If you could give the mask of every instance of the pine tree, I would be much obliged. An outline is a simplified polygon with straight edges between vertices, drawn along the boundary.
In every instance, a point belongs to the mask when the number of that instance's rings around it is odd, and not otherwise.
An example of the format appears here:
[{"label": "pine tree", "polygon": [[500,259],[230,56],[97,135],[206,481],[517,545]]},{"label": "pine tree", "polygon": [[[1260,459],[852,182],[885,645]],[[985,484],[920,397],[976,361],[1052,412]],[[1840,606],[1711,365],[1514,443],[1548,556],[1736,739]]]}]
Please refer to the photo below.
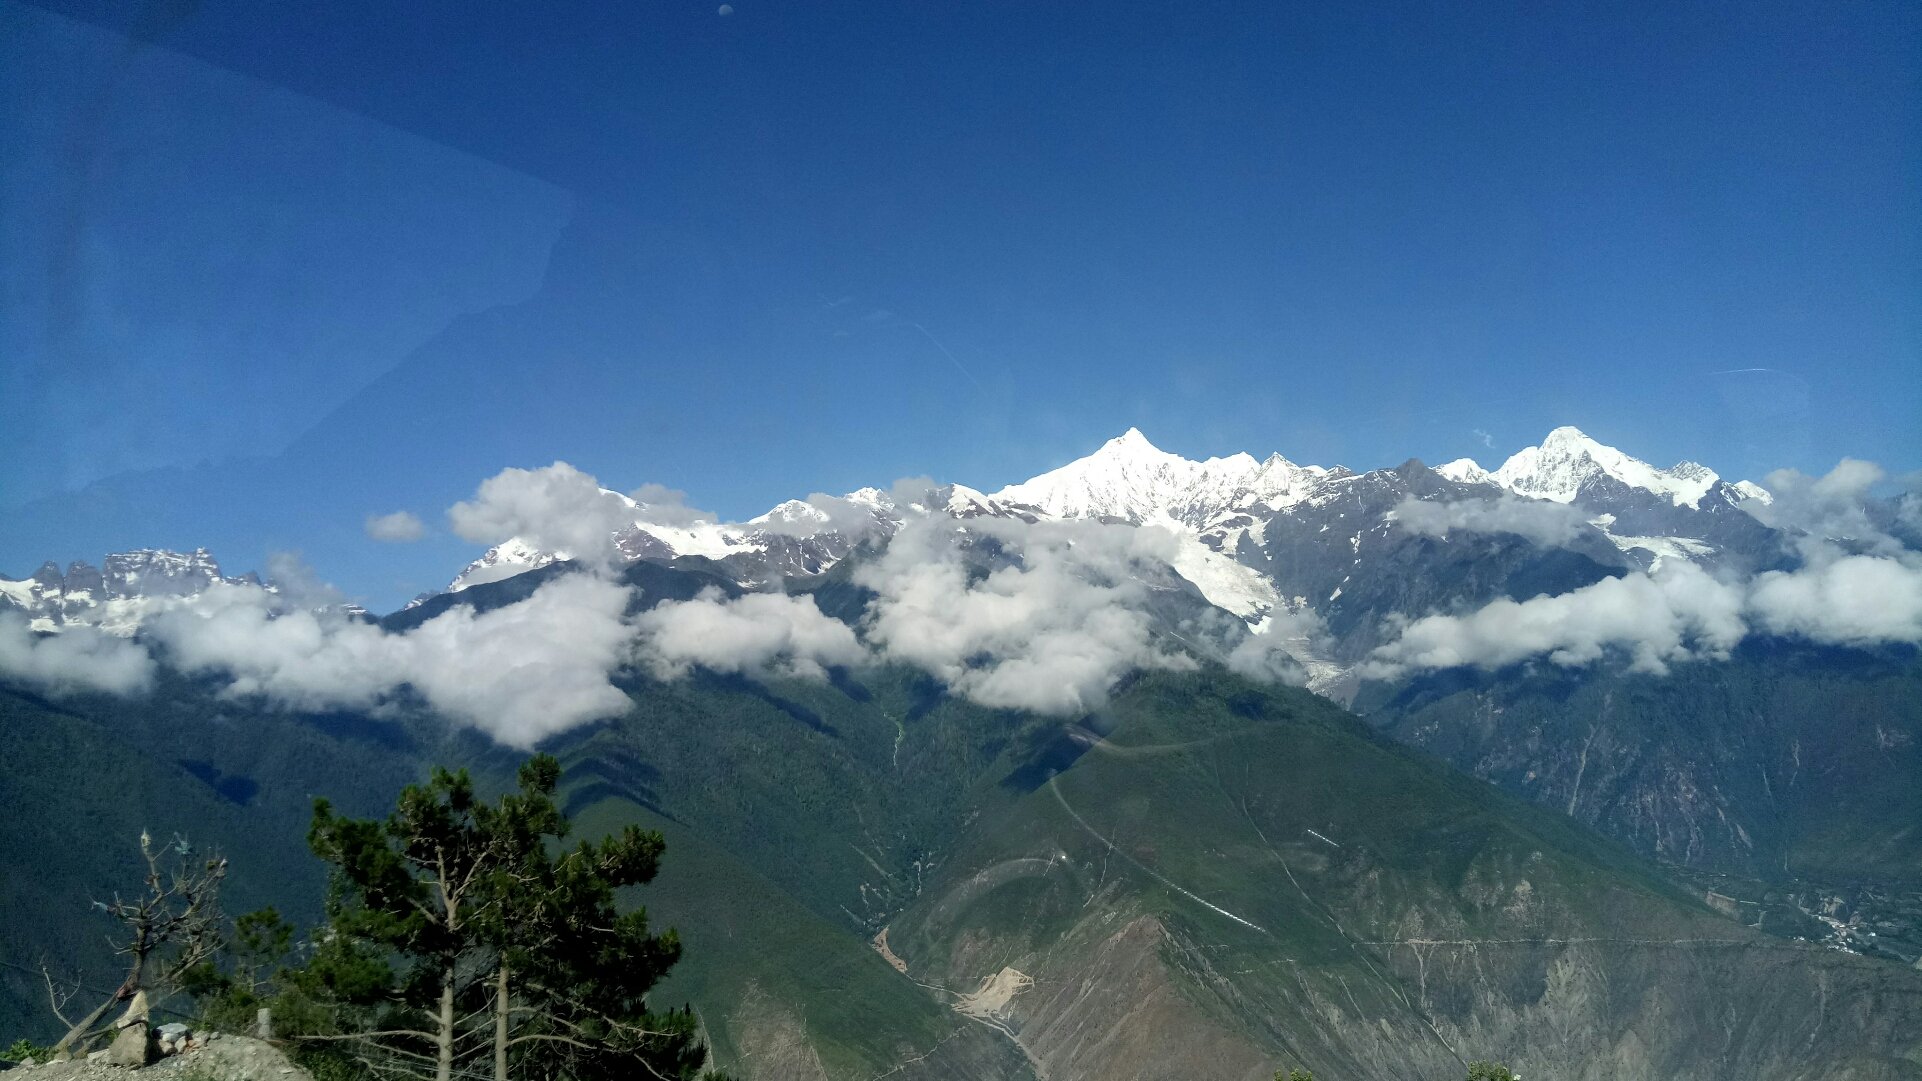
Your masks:
[{"label": "pine tree", "polygon": [[646,995],[681,955],[676,935],[651,933],[645,911],[617,912],[615,890],[652,881],[664,846],[659,833],[632,827],[612,839],[560,848],[570,826],[552,799],[561,772],[557,760],[542,754],[521,767],[519,790],[490,805],[477,799],[468,774],[436,770],[429,784],[409,787],[386,822],[342,818],[319,800],[309,841],[317,854],[334,865],[328,927],[304,976],[303,988],[338,1005],[341,1031],[313,1037],[356,1041],[360,1062],[385,1074],[437,1078],[489,1072],[497,1078],[697,1077],[707,1056],[689,1011],[653,1012]]}]

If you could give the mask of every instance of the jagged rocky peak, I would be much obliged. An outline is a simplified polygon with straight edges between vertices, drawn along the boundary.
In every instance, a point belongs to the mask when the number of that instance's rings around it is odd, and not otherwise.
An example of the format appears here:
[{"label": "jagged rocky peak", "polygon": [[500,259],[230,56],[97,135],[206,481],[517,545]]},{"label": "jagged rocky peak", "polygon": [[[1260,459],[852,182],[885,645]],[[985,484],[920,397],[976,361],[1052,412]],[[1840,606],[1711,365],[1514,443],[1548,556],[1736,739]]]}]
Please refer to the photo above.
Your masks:
[{"label": "jagged rocky peak", "polygon": [[204,548],[183,553],[164,549],[140,549],[106,555],[101,569],[81,560],[70,562],[64,573],[50,560],[25,581],[0,578],[0,609],[22,612],[35,630],[49,631],[80,623],[118,634],[132,633],[146,615],[203,592],[218,582],[258,584],[258,578],[250,573],[239,578],[225,578],[216,559]]},{"label": "jagged rocky peak", "polygon": [[63,573],[56,562],[48,560],[24,581],[33,583],[44,596],[88,594],[98,599],[188,595],[202,591],[223,578],[219,564],[206,548],[185,553],[162,549],[143,549],[107,554],[101,569],[83,560],[72,561]]},{"label": "jagged rocky peak", "polygon": [[199,593],[222,578],[219,564],[206,548],[197,548],[191,553],[182,553],[161,549],[143,549],[107,555],[102,571],[108,596],[169,596]]},{"label": "jagged rocky peak", "polygon": [[64,579],[64,590],[70,593],[86,592],[98,595],[105,595],[105,578],[101,570],[84,561],[74,561],[69,564]]}]

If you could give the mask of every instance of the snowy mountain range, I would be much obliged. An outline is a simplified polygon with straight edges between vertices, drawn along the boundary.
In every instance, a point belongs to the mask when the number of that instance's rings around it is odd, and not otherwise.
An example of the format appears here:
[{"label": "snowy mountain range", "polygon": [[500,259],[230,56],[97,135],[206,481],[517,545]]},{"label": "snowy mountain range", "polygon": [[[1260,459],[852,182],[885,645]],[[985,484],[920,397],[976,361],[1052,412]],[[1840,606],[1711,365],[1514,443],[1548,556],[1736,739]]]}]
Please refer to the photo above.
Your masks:
[{"label": "snowy mountain range", "polygon": [[[966,518],[986,515],[1034,520],[1089,519],[1163,528],[1201,543],[1180,568],[1216,604],[1253,622],[1284,598],[1313,596],[1263,574],[1250,578],[1241,568],[1261,569],[1267,527],[1277,518],[1316,519],[1318,540],[1358,555],[1360,538],[1386,524],[1343,513],[1343,533],[1320,519],[1322,509],[1363,498],[1397,470],[1356,473],[1342,466],[1299,465],[1276,453],[1262,460],[1245,453],[1194,461],[1161,450],[1133,428],[1080,460],[989,494],[953,484],[901,503],[881,488],[864,488],[833,500],[789,501],[748,522],[658,521],[649,506],[612,492],[635,510],[634,523],[617,535],[617,545],[630,559],[694,557],[719,561],[747,585],[827,570],[864,537],[891,534],[909,515],[934,513]],[[1451,486],[1431,496],[1482,500],[1503,494],[1582,508],[1596,532],[1630,564],[1646,568],[1664,558],[1715,561],[1731,530],[1717,515],[1770,495],[1752,482],[1726,483],[1706,467],[1689,461],[1661,470],[1565,426],[1491,471],[1466,458],[1420,473]],[[450,593],[544,566],[568,553],[546,552],[516,538],[493,548],[462,570],[446,588]],[[1745,514],[1734,528],[1754,543],[1766,529]],[[1409,490],[1404,483],[1392,486],[1399,497]]]},{"label": "snowy mountain range", "polygon": [[[1751,572],[1781,560],[1781,536],[1747,512],[1771,497],[1752,482],[1730,483],[1692,461],[1660,469],[1565,426],[1491,470],[1465,458],[1431,470],[1418,462],[1366,472],[1239,454],[1196,461],[1163,451],[1133,428],[1078,461],[988,494],[959,484],[906,492],[873,488],[785,502],[746,522],[722,523],[668,502],[650,503],[608,491],[632,520],[611,535],[619,560],[700,561],[752,590],[825,573],[865,542],[883,542],[916,517],[997,518],[1034,522],[1089,519],[1165,530],[1175,538],[1173,568],[1211,603],[1260,630],[1278,614],[1313,612],[1331,631],[1309,664],[1339,671],[1378,642],[1378,625],[1391,612],[1415,615],[1509,595],[1559,592],[1672,559]],[[22,609],[37,630],[84,623],[126,635],[150,612],[229,580],[205,550],[185,554],[148,550],[111,555],[102,571],[78,562],[63,572],[51,562],[24,580],[0,579],[0,609]],[[516,537],[491,548],[455,575],[444,592],[456,593],[575,557]]]},{"label": "snowy mountain range", "polygon": [[25,579],[0,578],[0,613],[10,608],[27,612],[32,629],[48,632],[69,624],[91,624],[111,633],[131,634],[147,615],[180,599],[195,596],[216,583],[259,584],[259,578],[251,573],[233,578],[225,577],[213,556],[204,547],[187,554],[150,548],[110,554],[99,569],[84,561],[71,562],[64,572],[50,560]]},{"label": "snowy mountain range", "polygon": [[[50,560],[25,579],[12,579],[0,574],[0,615],[14,610],[26,614],[30,630],[47,633],[71,626],[88,626],[113,635],[132,635],[156,613],[190,603],[217,587],[250,587],[285,596],[284,587],[251,571],[228,577],[208,549],[200,548],[186,554],[158,548],[107,554],[100,569],[84,561],[73,561],[64,571]],[[314,610],[333,609],[354,618],[371,618],[363,607],[332,595],[312,598]]]}]

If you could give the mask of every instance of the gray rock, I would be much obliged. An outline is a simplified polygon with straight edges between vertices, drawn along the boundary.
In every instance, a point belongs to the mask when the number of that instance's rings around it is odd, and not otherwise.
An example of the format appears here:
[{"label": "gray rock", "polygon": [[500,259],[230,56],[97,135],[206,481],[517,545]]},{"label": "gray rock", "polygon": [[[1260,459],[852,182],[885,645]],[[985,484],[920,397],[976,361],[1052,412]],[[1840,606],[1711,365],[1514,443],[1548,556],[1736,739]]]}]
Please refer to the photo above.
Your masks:
[{"label": "gray rock", "polygon": [[157,1046],[152,1032],[143,1019],[122,1027],[108,1050],[107,1064],[118,1066],[142,1067],[152,1063],[157,1056]]},{"label": "gray rock", "polygon": [[186,1038],[192,1033],[188,1025],[178,1022],[173,1022],[158,1026],[157,1030],[161,1040],[177,1042]]},{"label": "gray rock", "polygon": [[154,1033],[149,1023],[150,1011],[149,999],[145,989],[135,993],[127,1009],[117,1024],[117,1034],[109,1048],[108,1064],[139,1067],[151,1063],[157,1056],[158,1048]]}]

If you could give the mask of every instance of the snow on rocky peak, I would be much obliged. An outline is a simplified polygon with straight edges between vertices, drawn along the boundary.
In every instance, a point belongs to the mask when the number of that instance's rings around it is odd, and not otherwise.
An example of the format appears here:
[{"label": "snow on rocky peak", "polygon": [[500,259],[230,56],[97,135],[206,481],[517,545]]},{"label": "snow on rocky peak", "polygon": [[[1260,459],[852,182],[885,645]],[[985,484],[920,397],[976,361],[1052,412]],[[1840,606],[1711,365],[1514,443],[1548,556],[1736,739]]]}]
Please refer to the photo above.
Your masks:
[{"label": "snow on rocky peak", "polygon": [[1720,478],[1712,471],[1694,462],[1683,462],[1663,470],[1596,441],[1574,427],[1563,426],[1552,430],[1540,446],[1525,448],[1512,456],[1488,478],[1516,494],[1571,504],[1585,483],[1598,476],[1607,476],[1626,485],[1669,498],[1674,505],[1695,508]]},{"label": "snow on rocky peak", "polygon": [[570,553],[542,551],[524,539],[516,537],[490,548],[479,558],[471,562],[450,582],[446,592],[455,593],[473,586],[506,579],[571,557]]},{"label": "snow on rocky peak", "polygon": [[108,554],[99,569],[83,561],[72,562],[64,573],[54,563],[48,562],[26,580],[0,579],[0,611],[16,610],[24,614],[35,631],[55,631],[67,625],[89,625],[111,634],[131,635],[148,615],[188,601],[218,584],[257,585],[259,580],[251,574],[235,578],[223,577],[219,564],[206,548],[184,553],[161,549],[144,549]]},{"label": "snow on rocky peak", "polygon": [[1491,474],[1472,459],[1464,457],[1435,467],[1434,472],[1451,481],[1458,483],[1492,483]]},{"label": "snow on rocky peak", "polygon": [[1135,524],[1170,520],[1196,530],[1223,513],[1260,501],[1276,509],[1299,500],[1309,487],[1327,473],[1317,467],[1299,467],[1277,454],[1262,462],[1245,453],[1195,462],[1158,449],[1134,427],[1090,455],[1025,482],[1006,487],[991,497],[995,502],[1031,507],[1053,517],[1114,519]]}]

